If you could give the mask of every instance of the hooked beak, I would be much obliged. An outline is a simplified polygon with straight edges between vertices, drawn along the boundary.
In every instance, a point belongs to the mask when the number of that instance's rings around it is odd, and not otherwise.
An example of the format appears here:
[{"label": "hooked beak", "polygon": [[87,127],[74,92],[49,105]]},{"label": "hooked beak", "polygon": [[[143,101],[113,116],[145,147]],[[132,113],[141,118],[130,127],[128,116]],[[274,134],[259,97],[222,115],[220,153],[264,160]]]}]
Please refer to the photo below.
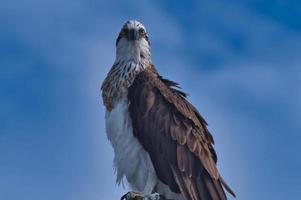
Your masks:
[{"label": "hooked beak", "polygon": [[138,31],[134,29],[130,29],[128,33],[128,40],[129,40],[132,41],[130,40],[134,41],[139,39],[139,35]]}]

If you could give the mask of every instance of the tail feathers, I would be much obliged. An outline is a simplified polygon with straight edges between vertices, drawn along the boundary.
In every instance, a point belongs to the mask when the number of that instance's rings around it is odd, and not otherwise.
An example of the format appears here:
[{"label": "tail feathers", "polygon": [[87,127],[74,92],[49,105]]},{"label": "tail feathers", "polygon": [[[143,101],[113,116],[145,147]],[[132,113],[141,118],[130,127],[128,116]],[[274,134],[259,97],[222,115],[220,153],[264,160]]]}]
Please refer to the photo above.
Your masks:
[{"label": "tail feathers", "polygon": [[176,180],[179,186],[181,193],[183,196],[185,200],[189,200],[191,199],[189,193],[188,189],[185,187],[185,183],[182,176],[181,177],[181,172],[176,168],[171,165],[172,170],[174,174]]},{"label": "tail feathers", "polygon": [[233,197],[237,197],[236,196],[234,192],[227,184],[221,176],[218,177],[220,178],[216,180],[212,178],[209,174],[205,172],[196,180],[198,192],[200,199],[201,200],[227,200],[227,195],[226,197],[225,191],[229,192]]},{"label": "tail feathers", "polygon": [[208,190],[204,180],[200,178],[201,179],[197,180],[197,182],[198,192],[201,200],[208,200],[212,199],[211,194],[209,192],[209,190]]},{"label": "tail feathers", "polygon": [[221,177],[218,179],[214,179],[206,172],[202,173],[199,177],[191,177],[177,169],[177,168],[171,166],[174,176],[182,194],[185,200],[227,200],[227,197],[224,191],[224,188],[231,194],[235,197],[234,193]]},{"label": "tail feathers", "polygon": [[236,197],[235,193],[234,192],[227,184],[222,177],[221,175],[220,178],[219,178],[221,182],[221,183],[223,186],[227,191],[228,192],[234,197]]},{"label": "tail feathers", "polygon": [[201,200],[227,200],[227,198],[222,186],[218,180],[216,180],[212,179],[208,173],[203,173],[200,178],[201,179],[196,182],[203,184],[199,184],[198,191],[199,189],[199,194],[200,194],[205,191],[208,191],[204,193],[208,196],[205,198],[201,198]]}]

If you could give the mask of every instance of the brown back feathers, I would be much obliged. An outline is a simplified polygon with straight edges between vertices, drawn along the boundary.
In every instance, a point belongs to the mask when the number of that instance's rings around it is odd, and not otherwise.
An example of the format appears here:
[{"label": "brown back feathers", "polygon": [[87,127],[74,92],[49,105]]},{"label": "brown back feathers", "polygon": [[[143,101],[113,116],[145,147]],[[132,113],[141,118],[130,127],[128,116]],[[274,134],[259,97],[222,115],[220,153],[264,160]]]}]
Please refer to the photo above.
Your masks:
[{"label": "brown back feathers", "polygon": [[[153,66],[149,68],[137,75],[128,92],[128,98],[130,103],[129,108],[130,115],[132,119],[134,134],[138,139],[150,156],[158,177],[161,181],[169,186],[172,191],[177,193],[181,192],[186,200],[225,200],[227,199],[222,186],[224,182],[221,178],[216,167],[217,156],[212,146],[214,142],[212,136],[209,132],[205,121],[198,112],[186,99],[186,94],[177,89],[177,83],[162,78],[156,71]],[[232,194],[235,195],[227,185],[225,188]]]}]

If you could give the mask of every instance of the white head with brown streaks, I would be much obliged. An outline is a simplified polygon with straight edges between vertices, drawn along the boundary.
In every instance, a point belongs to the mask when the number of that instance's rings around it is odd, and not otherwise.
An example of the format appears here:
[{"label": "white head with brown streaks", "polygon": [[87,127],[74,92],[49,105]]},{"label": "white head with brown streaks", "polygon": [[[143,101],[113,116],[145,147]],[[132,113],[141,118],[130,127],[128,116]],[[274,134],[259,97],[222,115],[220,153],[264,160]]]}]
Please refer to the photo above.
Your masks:
[{"label": "white head with brown streaks", "polygon": [[133,20],[126,22],[123,26],[116,41],[116,58],[114,63],[106,78],[103,83],[101,88],[103,92],[102,94],[103,96],[104,102],[108,110],[112,109],[116,101],[126,97],[127,90],[133,82],[136,75],[150,66],[151,62],[151,58],[150,45],[147,33],[145,28],[140,22]]},{"label": "white head with brown streaks", "polygon": [[135,20],[130,20],[125,23],[122,28],[116,41],[116,58],[115,62],[133,62],[137,64],[139,63],[143,64],[147,64],[151,62],[151,57],[150,59],[151,54],[150,49],[150,44],[149,40],[148,35],[144,26],[139,22]]}]

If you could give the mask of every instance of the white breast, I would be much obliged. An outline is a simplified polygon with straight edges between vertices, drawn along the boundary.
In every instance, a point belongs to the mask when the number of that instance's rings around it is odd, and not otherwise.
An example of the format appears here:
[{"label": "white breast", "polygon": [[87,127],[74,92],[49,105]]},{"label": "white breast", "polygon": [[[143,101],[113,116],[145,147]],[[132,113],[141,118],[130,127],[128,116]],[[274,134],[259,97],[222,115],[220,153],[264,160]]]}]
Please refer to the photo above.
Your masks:
[{"label": "white breast", "polygon": [[114,163],[116,170],[117,174],[117,178],[116,180],[119,185],[122,181],[125,176],[131,188],[131,189],[149,194],[152,193],[154,189],[161,194],[168,198],[180,199],[180,195],[178,195],[170,191],[170,189],[157,178],[155,171],[150,158],[147,152],[143,148],[137,139],[133,135],[132,122],[128,112],[128,102],[125,98],[116,104],[114,108],[111,112],[106,112],[106,130],[108,138],[113,146],[115,155],[114,159]]}]

